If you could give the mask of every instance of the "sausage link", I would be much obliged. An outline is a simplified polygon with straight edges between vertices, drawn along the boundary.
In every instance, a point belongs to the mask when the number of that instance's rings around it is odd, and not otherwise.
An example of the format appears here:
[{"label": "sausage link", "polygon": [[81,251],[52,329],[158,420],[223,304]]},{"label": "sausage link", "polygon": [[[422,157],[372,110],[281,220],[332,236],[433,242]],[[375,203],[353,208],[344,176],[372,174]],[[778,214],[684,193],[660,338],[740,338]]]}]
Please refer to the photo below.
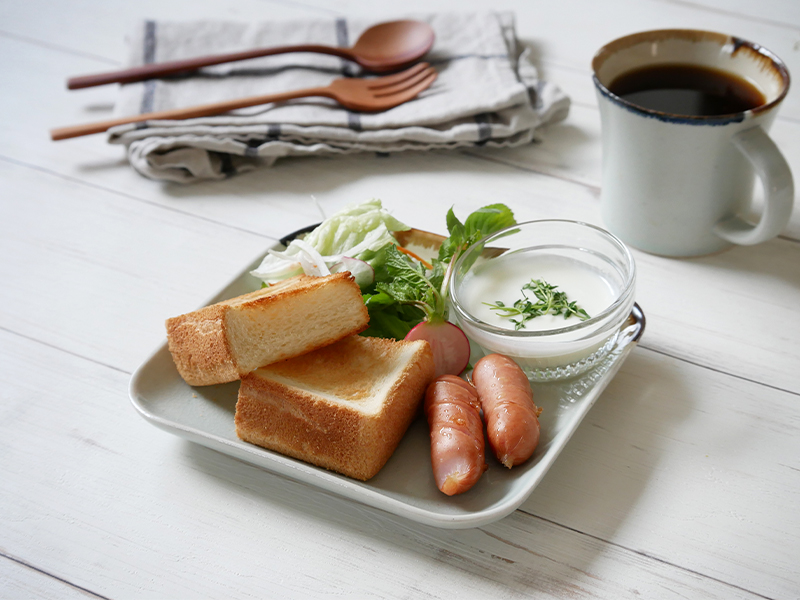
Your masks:
[{"label": "sausage link", "polygon": [[540,429],[538,417],[541,411],[534,403],[532,390],[525,374],[515,362],[507,357],[497,354],[491,354],[480,359],[475,365],[472,376],[486,421],[489,443],[497,459],[508,468],[526,461],[533,453],[539,441]]},{"label": "sausage link", "polygon": [[480,404],[475,390],[471,384],[453,375],[443,375],[430,384],[426,391],[424,409],[430,427],[432,468],[437,487],[444,493],[450,496],[465,492],[474,486],[486,469],[483,425],[480,415]]}]

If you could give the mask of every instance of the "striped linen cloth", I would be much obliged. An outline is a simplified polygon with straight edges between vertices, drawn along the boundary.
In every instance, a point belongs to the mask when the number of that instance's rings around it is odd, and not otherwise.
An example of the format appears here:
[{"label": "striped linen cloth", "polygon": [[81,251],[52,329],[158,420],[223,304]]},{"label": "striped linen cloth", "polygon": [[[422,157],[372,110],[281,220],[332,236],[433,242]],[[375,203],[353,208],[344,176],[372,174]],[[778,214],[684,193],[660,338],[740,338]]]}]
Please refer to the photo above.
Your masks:
[{"label": "striped linen cloth", "polygon": [[[154,121],[117,127],[109,131],[109,142],[126,146],[131,166],[146,177],[181,182],[221,178],[272,163],[280,157],[342,154],[360,152],[386,153],[417,150],[515,146],[532,142],[541,126],[566,118],[570,100],[555,84],[541,80],[526,51],[517,40],[512,13],[454,13],[405,17],[429,22],[437,34],[434,47],[424,59],[440,72],[434,84],[414,100],[381,113],[358,113],[343,108],[330,99],[309,98],[242,109],[218,116],[178,121]],[[215,102],[235,98],[327,85],[335,78],[361,76],[360,67],[342,58],[308,53],[291,53],[207,67],[189,75],[121,85],[115,115],[122,116]],[[140,23],[130,38],[130,66],[240,50],[255,47],[311,43],[349,47],[371,23],[353,19],[322,19],[257,23],[208,21]]]}]

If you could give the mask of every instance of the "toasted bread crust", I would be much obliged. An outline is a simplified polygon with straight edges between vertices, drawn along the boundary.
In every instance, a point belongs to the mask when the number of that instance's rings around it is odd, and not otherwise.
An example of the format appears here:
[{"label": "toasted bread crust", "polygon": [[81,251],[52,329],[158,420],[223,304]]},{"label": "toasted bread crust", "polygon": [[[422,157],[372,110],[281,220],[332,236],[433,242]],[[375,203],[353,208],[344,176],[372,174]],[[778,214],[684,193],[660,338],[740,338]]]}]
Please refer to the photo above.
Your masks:
[{"label": "toasted bread crust", "polygon": [[[233,381],[255,368],[307,352],[332,343],[346,336],[362,332],[368,325],[368,312],[362,301],[360,290],[351,275],[345,272],[323,277],[298,276],[276,285],[233,298],[166,321],[168,346],[180,375],[191,385],[209,385]],[[308,303],[335,293],[338,302],[321,303],[313,314],[302,315],[308,326],[299,336],[282,317],[291,313],[299,303]],[[269,322],[269,338],[265,343],[264,320]]]},{"label": "toasted bread crust", "polygon": [[179,373],[189,385],[205,385],[233,381],[240,377],[231,351],[226,332],[225,314],[226,306],[218,304],[191,313],[168,319],[166,323],[168,346]]},{"label": "toasted bread crust", "polygon": [[[366,480],[376,475],[392,455],[416,414],[423,395],[434,374],[433,356],[428,342],[407,342],[353,336],[311,353],[257,370],[242,378],[235,418],[237,435],[243,440],[357,479]],[[319,385],[327,377],[333,380],[326,385]]]}]

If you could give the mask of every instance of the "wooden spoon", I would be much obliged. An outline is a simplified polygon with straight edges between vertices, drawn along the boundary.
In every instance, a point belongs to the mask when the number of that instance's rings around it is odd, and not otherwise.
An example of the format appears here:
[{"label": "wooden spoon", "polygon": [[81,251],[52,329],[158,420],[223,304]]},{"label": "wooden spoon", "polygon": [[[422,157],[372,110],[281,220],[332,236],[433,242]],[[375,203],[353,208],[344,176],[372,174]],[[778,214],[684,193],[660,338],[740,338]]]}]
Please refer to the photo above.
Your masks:
[{"label": "wooden spoon", "polygon": [[352,48],[341,48],[314,44],[264,48],[226,54],[200,57],[169,62],[145,65],[125,70],[76,77],[68,80],[67,89],[77,89],[113,83],[129,83],[194,70],[201,67],[271,55],[294,52],[310,52],[327,54],[349,59],[371,72],[389,72],[409,65],[419,59],[431,49],[435,36],[433,30],[427,23],[409,20],[400,20],[376,25],[365,30]]},{"label": "wooden spoon", "polygon": [[103,132],[114,126],[151,120],[169,120],[195,118],[216,115],[240,108],[304,97],[317,96],[332,98],[348,109],[369,112],[386,110],[410,100],[429,87],[437,77],[437,72],[426,63],[420,63],[405,71],[387,76],[368,79],[346,78],[336,79],[327,87],[307,89],[289,92],[250,97],[191,107],[142,114],[106,121],[54,129],[50,131],[52,140],[59,140]]}]

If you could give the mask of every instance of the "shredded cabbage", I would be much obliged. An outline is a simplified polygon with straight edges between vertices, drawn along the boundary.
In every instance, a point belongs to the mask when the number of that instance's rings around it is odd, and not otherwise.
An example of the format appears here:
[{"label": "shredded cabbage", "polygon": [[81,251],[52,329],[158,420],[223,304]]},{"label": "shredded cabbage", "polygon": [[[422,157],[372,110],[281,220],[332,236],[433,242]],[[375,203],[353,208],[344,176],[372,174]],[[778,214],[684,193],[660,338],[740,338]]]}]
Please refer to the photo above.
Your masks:
[{"label": "shredded cabbage", "polygon": [[316,276],[330,274],[330,267],[347,257],[359,259],[369,264],[371,255],[387,245],[395,243],[392,232],[406,230],[410,228],[393,217],[383,208],[380,200],[374,199],[366,202],[350,205],[325,220],[302,240],[293,240],[284,252],[270,250],[259,266],[251,274],[269,284],[303,273]]}]

